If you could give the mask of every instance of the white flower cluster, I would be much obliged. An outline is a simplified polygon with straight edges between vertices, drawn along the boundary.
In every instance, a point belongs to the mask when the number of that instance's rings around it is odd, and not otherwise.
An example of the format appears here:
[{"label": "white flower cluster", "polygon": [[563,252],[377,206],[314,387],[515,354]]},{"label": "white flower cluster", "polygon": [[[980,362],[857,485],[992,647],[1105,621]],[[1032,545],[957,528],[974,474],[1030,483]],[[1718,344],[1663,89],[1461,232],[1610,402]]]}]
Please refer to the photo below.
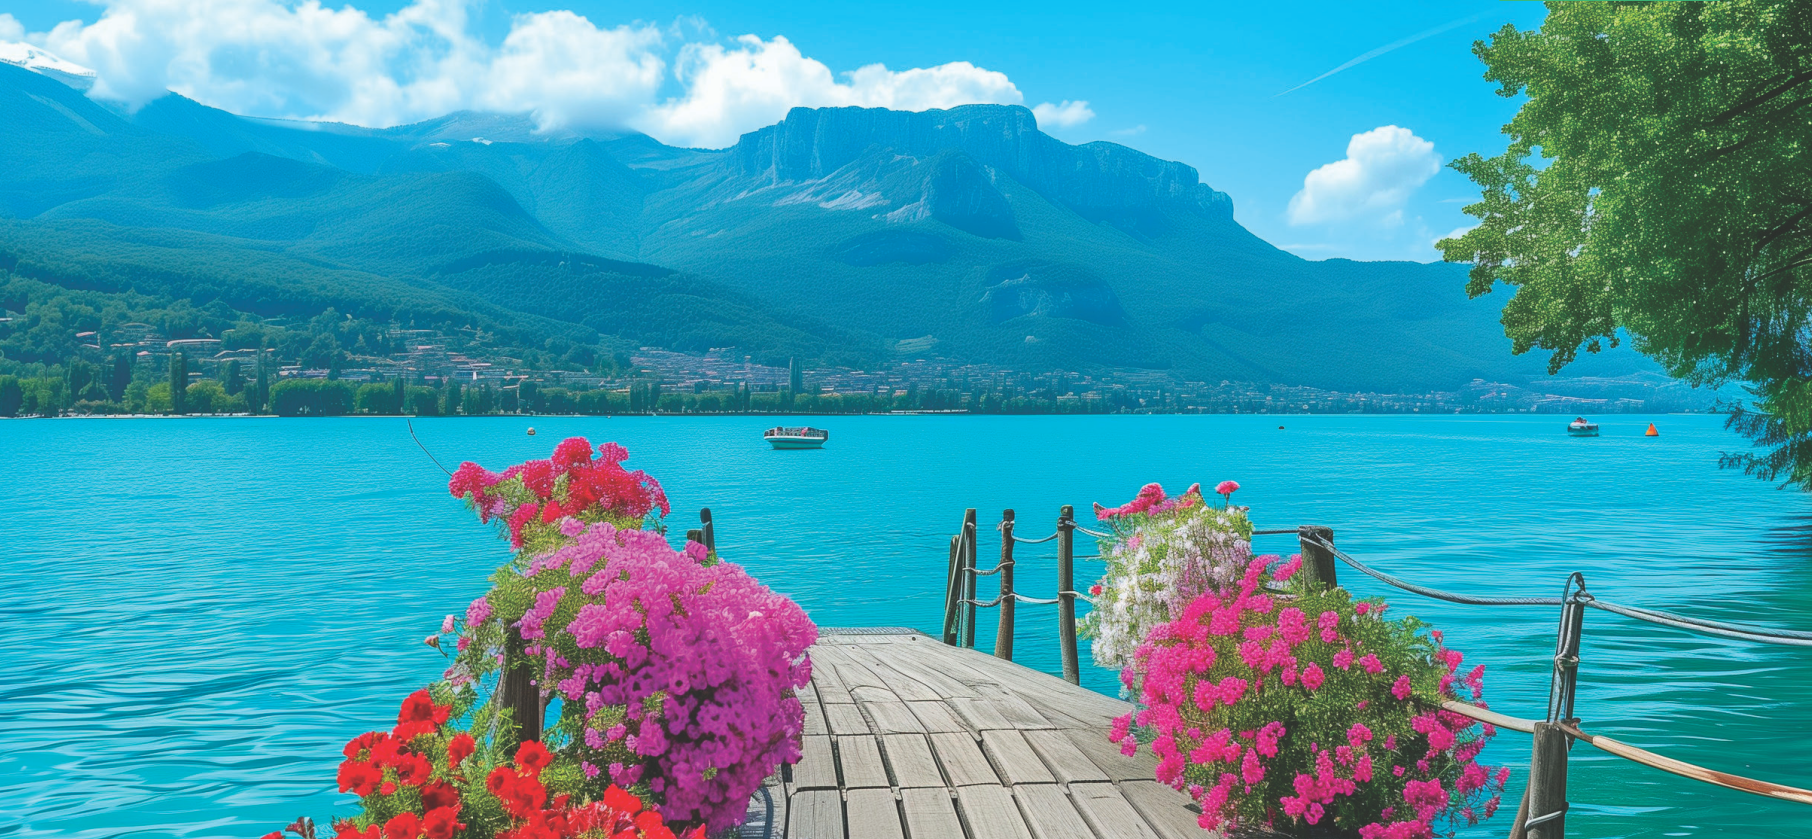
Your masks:
[{"label": "white flower cluster", "polygon": [[1097,665],[1120,669],[1132,663],[1133,655],[1153,628],[1172,619],[1185,605],[1206,591],[1219,589],[1237,580],[1251,559],[1250,543],[1251,525],[1240,507],[1229,510],[1200,503],[1156,515],[1128,516],[1115,527],[1116,537],[1103,541],[1101,553],[1108,567],[1094,594],[1093,610],[1081,623],[1082,634],[1093,639],[1093,655]]}]

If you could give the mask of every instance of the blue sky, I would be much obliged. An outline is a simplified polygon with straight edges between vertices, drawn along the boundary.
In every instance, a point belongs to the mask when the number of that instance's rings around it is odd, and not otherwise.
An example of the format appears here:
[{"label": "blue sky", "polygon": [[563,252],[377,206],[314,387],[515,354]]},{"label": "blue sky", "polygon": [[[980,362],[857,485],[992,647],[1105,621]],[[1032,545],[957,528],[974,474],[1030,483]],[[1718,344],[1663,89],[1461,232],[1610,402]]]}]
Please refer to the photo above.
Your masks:
[{"label": "blue sky", "polygon": [[[797,104],[882,104],[915,109],[977,100],[1035,105],[1048,132],[1071,143],[1105,139],[1195,166],[1207,183],[1234,196],[1237,219],[1260,236],[1309,258],[1435,260],[1431,240],[1470,223],[1460,209],[1474,191],[1444,163],[1468,152],[1501,150],[1500,128],[1517,107],[1484,81],[1470,44],[1506,23],[1532,29],[1545,14],[1537,2],[1435,2],[1240,4],[963,3],[928,0],[907,5],[837,2],[739,3],[694,0],[605,3],[582,0],[371,0],[313,8],[279,0],[0,0],[0,40],[26,40],[100,72],[98,92],[131,101],[170,88],[234,112],[393,125],[459,107],[531,110],[545,123],[625,124],[678,144],[721,146]],[[1402,43],[1301,88],[1355,58]]]}]

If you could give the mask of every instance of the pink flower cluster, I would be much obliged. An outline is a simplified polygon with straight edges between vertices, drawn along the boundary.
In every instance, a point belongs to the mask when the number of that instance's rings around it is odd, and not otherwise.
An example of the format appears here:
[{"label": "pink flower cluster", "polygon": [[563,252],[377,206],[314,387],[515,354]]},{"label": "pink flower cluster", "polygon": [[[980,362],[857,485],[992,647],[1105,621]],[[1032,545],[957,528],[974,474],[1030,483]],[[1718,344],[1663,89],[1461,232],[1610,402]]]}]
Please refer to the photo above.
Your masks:
[{"label": "pink flower cluster", "polygon": [[1154,482],[1144,486],[1131,501],[1119,507],[1107,508],[1098,503],[1093,506],[1098,521],[1137,514],[1156,515],[1201,503],[1203,499],[1200,483],[1193,484],[1180,495],[1167,498],[1160,484]]},{"label": "pink flower cluster", "polygon": [[[736,564],[705,565],[703,546],[689,542],[686,553],[672,550],[660,534],[597,522],[586,527],[568,544],[535,560],[528,580],[542,590],[521,623],[523,637],[547,638],[527,651],[548,661],[542,685],[571,705],[585,708],[586,735],[581,757],[586,775],[624,786],[646,784],[671,820],[721,829],[737,822],[753,789],[782,763],[797,762],[804,710],[794,692],[809,683],[810,663],[804,652],[816,641],[816,628],[795,603],[759,584]],[[569,623],[557,627],[548,621],[560,599],[578,604]],[[607,755],[622,755],[624,746],[631,758],[607,761]]]},{"label": "pink flower cluster", "polygon": [[[1366,839],[1427,839],[1438,819],[1475,823],[1495,812],[1508,770],[1493,771],[1475,761],[1492,731],[1463,716],[1439,709],[1439,701],[1455,697],[1455,683],[1466,685],[1474,702],[1482,698],[1482,666],[1457,677],[1463,655],[1444,646],[1438,632],[1429,640],[1381,619],[1382,605],[1352,602],[1342,591],[1297,584],[1281,599],[1266,583],[1289,580],[1302,565],[1298,556],[1266,573],[1278,557],[1257,557],[1235,585],[1199,596],[1172,621],[1153,630],[1121,677],[1143,704],[1135,721],[1152,735],[1157,780],[1189,791],[1202,808],[1200,824],[1210,830],[1229,824],[1273,827],[1291,821],[1357,832]],[[1116,720],[1108,734],[1129,755],[1137,749],[1133,714]]]}]

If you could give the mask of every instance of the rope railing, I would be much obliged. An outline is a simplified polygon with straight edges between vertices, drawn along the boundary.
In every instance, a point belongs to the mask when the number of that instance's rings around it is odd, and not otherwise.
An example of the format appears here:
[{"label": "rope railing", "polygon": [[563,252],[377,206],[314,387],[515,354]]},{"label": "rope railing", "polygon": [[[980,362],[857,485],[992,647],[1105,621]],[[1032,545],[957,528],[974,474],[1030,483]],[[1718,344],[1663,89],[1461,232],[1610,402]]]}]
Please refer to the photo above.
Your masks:
[{"label": "rope railing", "polygon": [[[1438,600],[1465,605],[1561,607],[1546,720],[1523,719],[1459,701],[1444,701],[1442,709],[1497,727],[1533,735],[1529,782],[1510,836],[1514,839],[1562,839],[1569,806],[1565,796],[1567,755],[1572,741],[1580,740],[1612,755],[1686,778],[1783,801],[1812,804],[1811,790],[1711,770],[1582,730],[1574,712],[1585,609],[1590,608],[1688,632],[1759,643],[1812,648],[1812,632],[1701,618],[1601,600],[1587,591],[1582,574],[1571,574],[1560,596],[1490,596],[1459,593],[1416,584],[1374,568],[1335,546],[1331,528],[1307,526],[1290,529],[1254,529],[1252,536],[1296,534],[1302,549],[1302,578],[1312,585],[1338,586],[1337,565],[1342,564],[1394,588]],[[974,509],[966,512],[963,534],[951,540],[952,567],[946,613],[946,642],[973,647],[974,609],[999,607],[1002,627],[997,635],[996,655],[1010,659],[1014,604],[1059,605],[1059,640],[1065,679],[1079,684],[1073,603],[1094,601],[1073,587],[1072,574],[1074,560],[1102,558],[1074,553],[1074,533],[1110,540],[1114,535],[1082,527],[1073,520],[1073,507],[1065,506],[1059,515],[1057,532],[1035,540],[1012,534],[1013,511],[1002,515],[1002,563],[987,571],[976,570],[974,562]],[[1057,540],[1058,585],[1055,598],[1038,598],[1015,592],[1012,585],[1013,547],[1018,544],[1040,544]],[[973,588],[977,576],[1001,575],[1002,593],[991,601],[977,600]]]},{"label": "rope railing", "polygon": [[[1610,612],[1634,619],[1685,630],[1762,643],[1812,647],[1812,632],[1766,628],[1700,618],[1617,604],[1580,591],[1576,600],[1584,606]],[[1410,583],[1372,568],[1318,537],[1311,537],[1310,541],[1329,551],[1344,563],[1376,579],[1403,590],[1440,600],[1471,605],[1563,605],[1564,599],[1552,597],[1481,597],[1455,594]]]}]

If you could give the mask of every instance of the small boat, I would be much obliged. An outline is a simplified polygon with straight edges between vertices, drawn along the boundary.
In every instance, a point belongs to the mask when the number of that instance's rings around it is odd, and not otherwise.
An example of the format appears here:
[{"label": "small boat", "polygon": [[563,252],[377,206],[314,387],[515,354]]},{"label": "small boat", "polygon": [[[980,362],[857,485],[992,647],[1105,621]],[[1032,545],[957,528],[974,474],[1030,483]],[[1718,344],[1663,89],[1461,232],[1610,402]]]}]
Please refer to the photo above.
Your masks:
[{"label": "small boat", "polygon": [[828,431],[809,427],[776,427],[765,431],[764,438],[776,449],[812,449],[821,448],[828,438]]},{"label": "small boat", "polygon": [[1580,416],[1567,425],[1567,432],[1570,436],[1583,437],[1594,437],[1599,436],[1599,426],[1595,423],[1587,421]]}]

